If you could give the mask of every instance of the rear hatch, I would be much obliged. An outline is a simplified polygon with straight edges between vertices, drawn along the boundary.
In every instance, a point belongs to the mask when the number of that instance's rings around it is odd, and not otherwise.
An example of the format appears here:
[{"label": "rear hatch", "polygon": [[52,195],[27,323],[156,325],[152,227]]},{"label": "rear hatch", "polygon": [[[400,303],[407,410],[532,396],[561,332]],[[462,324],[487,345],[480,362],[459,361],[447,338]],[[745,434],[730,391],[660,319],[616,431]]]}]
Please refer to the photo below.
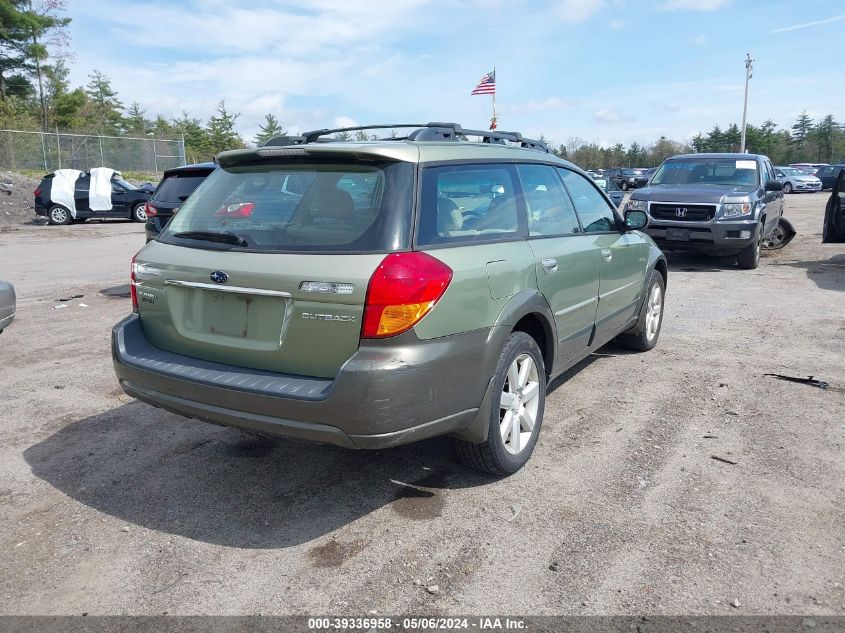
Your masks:
[{"label": "rear hatch", "polygon": [[334,377],[341,366],[358,348],[368,282],[387,253],[409,248],[414,171],[412,163],[339,157],[267,162],[219,167],[180,209],[156,242],[151,242],[138,254],[134,268],[140,318],[147,338],[156,347],[184,355],[239,366],[314,377]]}]

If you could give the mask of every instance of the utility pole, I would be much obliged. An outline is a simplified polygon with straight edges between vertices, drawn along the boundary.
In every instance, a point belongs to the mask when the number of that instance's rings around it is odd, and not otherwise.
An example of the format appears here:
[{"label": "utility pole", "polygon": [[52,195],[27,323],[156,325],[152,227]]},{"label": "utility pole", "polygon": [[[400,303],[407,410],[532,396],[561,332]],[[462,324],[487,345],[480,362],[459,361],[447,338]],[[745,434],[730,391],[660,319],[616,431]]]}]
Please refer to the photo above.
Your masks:
[{"label": "utility pole", "polygon": [[753,67],[753,60],[748,52],[745,62],[746,70],[745,91],[741,135],[741,145],[740,152],[745,154],[746,148],[746,128],[747,112],[748,98],[749,82],[752,77]]}]

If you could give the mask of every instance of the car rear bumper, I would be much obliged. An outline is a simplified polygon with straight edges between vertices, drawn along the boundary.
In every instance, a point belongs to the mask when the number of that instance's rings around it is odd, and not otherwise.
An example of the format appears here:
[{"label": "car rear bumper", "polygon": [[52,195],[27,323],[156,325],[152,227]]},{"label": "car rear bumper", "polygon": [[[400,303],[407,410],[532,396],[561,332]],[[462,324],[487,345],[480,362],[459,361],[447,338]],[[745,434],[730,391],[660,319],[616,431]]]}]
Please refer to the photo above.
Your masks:
[{"label": "car rear bumper", "polygon": [[[751,220],[731,222],[724,221],[701,223],[663,222],[652,220],[645,232],[664,250],[682,250],[696,252],[707,252],[726,255],[737,254],[758,239],[759,222]],[[677,231],[689,231],[689,239],[678,239]]]},{"label": "car rear bumper", "polygon": [[334,380],[280,374],[208,362],[154,348],[145,337],[140,319],[134,314],[115,326],[112,333],[113,364],[121,387],[127,394],[147,403],[178,414],[221,425],[237,427],[271,435],[355,448],[381,448],[415,441],[437,435],[463,432],[475,421],[501,348],[495,345],[500,328],[491,328],[422,342],[411,332],[392,339],[365,342],[340,370]]},{"label": "car rear bumper", "polygon": [[167,217],[154,216],[146,218],[145,225],[145,231],[147,242],[151,240],[158,236],[158,235],[172,216],[168,215]]}]

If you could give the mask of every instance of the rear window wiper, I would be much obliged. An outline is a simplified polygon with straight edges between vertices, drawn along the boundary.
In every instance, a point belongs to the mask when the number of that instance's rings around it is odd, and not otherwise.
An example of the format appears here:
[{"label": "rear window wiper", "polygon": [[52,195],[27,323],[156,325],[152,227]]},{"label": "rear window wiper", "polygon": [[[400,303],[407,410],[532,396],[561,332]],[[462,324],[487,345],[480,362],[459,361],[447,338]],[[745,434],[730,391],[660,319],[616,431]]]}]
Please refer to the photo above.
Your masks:
[{"label": "rear window wiper", "polygon": [[187,231],[187,232],[174,233],[173,237],[180,238],[209,241],[213,242],[230,244],[242,247],[247,247],[248,243],[242,236],[227,232],[201,231]]}]

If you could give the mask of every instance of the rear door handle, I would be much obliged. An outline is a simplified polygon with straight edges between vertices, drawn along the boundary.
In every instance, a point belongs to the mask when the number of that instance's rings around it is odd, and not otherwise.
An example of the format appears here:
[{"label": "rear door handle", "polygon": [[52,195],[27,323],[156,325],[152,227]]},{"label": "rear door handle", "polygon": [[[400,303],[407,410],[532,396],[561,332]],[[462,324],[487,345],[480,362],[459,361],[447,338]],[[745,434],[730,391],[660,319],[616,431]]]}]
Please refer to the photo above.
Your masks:
[{"label": "rear door handle", "polygon": [[602,251],[602,256],[603,258],[606,262],[610,262],[612,259],[613,253],[612,255],[612,250],[608,248],[603,248]]},{"label": "rear door handle", "polygon": [[558,271],[558,264],[556,259],[550,258],[546,258],[542,260],[542,265],[543,269],[546,274],[552,274]]}]

